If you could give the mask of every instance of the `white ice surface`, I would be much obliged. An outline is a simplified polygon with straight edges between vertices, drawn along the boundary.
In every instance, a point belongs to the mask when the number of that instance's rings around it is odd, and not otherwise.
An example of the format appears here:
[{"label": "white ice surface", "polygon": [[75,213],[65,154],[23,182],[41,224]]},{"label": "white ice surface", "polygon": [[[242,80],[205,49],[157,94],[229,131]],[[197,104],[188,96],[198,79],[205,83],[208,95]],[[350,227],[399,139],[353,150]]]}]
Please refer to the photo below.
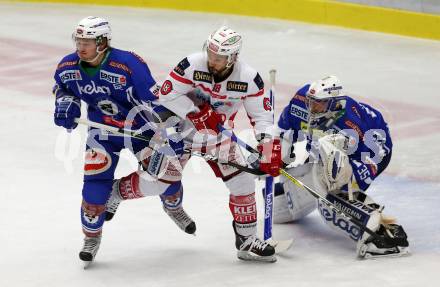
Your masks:
[{"label": "white ice surface", "polygon": [[[57,5],[4,4],[0,5],[0,204],[0,286],[297,286],[438,286],[438,273],[440,269],[439,175],[440,106],[439,93],[440,42],[267,19],[156,10]],[[355,259],[353,242],[327,228],[315,213],[296,224],[276,225],[273,230],[276,238],[295,238],[295,245],[274,264],[258,264],[238,261],[235,256],[227,190],[203,162],[194,158],[184,173],[185,207],[198,224],[197,237],[189,236],[178,230],[162,210],[157,197],[123,203],[114,221],[105,226],[103,242],[94,266],[86,271],[82,270],[77,254],[82,242],[79,214],[82,180],[82,151],[84,144],[85,129],[81,127],[69,135],[53,124],[52,73],[62,56],[72,51],[70,35],[77,20],[89,15],[100,15],[109,19],[113,27],[113,46],[133,50],[145,58],[157,80],[161,81],[169,70],[184,56],[200,49],[206,35],[225,22],[245,35],[242,58],[258,69],[266,80],[270,68],[278,69],[277,112],[285,105],[294,91],[303,84],[329,74],[338,75],[350,94],[381,109],[389,122],[394,139],[393,159],[385,174],[374,183],[369,192],[376,200],[386,206],[387,214],[396,216],[409,235],[412,251],[409,257],[385,260],[361,261]],[[117,176],[125,175],[137,167],[131,156],[124,153],[117,171]],[[241,119],[240,128],[248,127],[247,122]]]}]

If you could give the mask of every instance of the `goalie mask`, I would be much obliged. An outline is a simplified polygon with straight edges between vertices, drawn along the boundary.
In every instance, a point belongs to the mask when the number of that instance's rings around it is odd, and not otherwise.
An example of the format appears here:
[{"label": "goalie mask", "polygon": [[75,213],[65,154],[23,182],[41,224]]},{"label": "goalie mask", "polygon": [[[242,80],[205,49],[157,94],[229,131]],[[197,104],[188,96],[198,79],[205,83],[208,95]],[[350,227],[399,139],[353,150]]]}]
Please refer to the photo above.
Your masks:
[{"label": "goalie mask", "polygon": [[343,86],[342,88],[338,78],[335,76],[329,76],[311,84],[306,94],[306,105],[310,116],[316,119],[324,116],[331,112],[340,110],[344,107],[338,102],[344,98]]}]

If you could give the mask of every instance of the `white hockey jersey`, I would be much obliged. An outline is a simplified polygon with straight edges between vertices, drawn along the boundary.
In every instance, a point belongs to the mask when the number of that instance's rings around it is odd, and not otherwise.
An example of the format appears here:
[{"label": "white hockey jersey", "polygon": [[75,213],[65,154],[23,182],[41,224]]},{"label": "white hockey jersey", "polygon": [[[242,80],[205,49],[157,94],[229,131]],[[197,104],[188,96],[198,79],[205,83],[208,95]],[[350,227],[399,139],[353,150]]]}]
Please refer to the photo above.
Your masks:
[{"label": "white hockey jersey", "polygon": [[269,97],[265,96],[264,89],[264,83],[260,75],[251,67],[244,62],[238,61],[234,65],[232,73],[224,80],[217,83],[208,69],[208,60],[205,52],[200,52],[189,56],[180,61],[176,67],[172,70],[164,82],[160,91],[160,98],[159,103],[176,114],[180,117],[185,119],[188,113],[198,111],[197,106],[204,102],[209,102],[216,112],[224,116],[230,127],[239,109],[243,105],[256,134],[264,133],[269,134],[273,134],[273,106]]}]

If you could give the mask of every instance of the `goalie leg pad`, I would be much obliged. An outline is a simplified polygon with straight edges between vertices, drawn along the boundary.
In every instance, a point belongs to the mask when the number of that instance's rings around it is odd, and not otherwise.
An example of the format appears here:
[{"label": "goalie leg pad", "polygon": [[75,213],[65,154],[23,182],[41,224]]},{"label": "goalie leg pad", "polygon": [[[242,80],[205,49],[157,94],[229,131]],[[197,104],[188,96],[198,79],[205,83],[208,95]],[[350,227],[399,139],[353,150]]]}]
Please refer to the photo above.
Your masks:
[{"label": "goalie leg pad", "polygon": [[284,191],[283,186],[281,183],[277,183],[276,182],[275,187],[273,206],[273,223],[277,224],[290,222],[293,220],[285,195]]},{"label": "goalie leg pad", "polygon": [[[299,187],[289,180],[283,177],[282,177],[279,184],[275,185],[275,199],[274,204],[279,204],[279,206],[286,205],[290,214],[290,221],[298,220],[306,216],[316,209],[317,205],[316,199],[306,191]],[[297,178],[308,186],[313,186],[317,191],[321,191],[319,187],[314,184],[314,176],[310,171],[312,167],[311,163],[302,166],[296,167],[288,170],[288,173]],[[282,196],[277,196],[282,189],[283,193]],[[283,201],[286,203],[281,203]]]},{"label": "goalie leg pad", "polygon": [[[381,215],[379,210],[366,205],[362,202],[355,200],[349,201],[345,200],[338,196],[331,194],[327,194],[326,199],[333,203],[338,209],[349,215],[373,231],[379,230]],[[322,200],[318,200],[318,208],[321,216],[326,224],[335,230],[341,232],[353,240],[358,241],[362,239],[364,232],[356,225],[348,220],[344,217],[339,215],[325,204]]]}]

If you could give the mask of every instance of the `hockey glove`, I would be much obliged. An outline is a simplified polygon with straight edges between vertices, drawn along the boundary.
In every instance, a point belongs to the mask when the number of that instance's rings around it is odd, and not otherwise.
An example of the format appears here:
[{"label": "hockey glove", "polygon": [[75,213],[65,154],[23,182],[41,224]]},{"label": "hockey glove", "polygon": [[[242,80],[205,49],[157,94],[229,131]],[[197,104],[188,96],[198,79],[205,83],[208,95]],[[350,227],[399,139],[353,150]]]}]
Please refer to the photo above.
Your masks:
[{"label": "hockey glove", "polygon": [[76,128],[77,124],[75,122],[75,118],[79,118],[81,115],[81,104],[80,99],[74,96],[64,94],[61,96],[57,96],[55,103],[54,121],[57,126],[61,126],[69,130]]},{"label": "hockey glove", "polygon": [[204,103],[200,108],[200,112],[192,112],[187,115],[188,119],[193,123],[195,127],[198,131],[202,131],[203,133],[218,134],[219,130],[218,125],[223,123],[224,119],[218,114],[213,110],[210,104]]},{"label": "hockey glove", "polygon": [[260,153],[260,170],[270,175],[275,177],[279,175],[279,170],[282,166],[283,163],[281,157],[281,146],[279,137],[274,139],[265,137],[260,135],[261,140],[259,142],[257,149]]}]

